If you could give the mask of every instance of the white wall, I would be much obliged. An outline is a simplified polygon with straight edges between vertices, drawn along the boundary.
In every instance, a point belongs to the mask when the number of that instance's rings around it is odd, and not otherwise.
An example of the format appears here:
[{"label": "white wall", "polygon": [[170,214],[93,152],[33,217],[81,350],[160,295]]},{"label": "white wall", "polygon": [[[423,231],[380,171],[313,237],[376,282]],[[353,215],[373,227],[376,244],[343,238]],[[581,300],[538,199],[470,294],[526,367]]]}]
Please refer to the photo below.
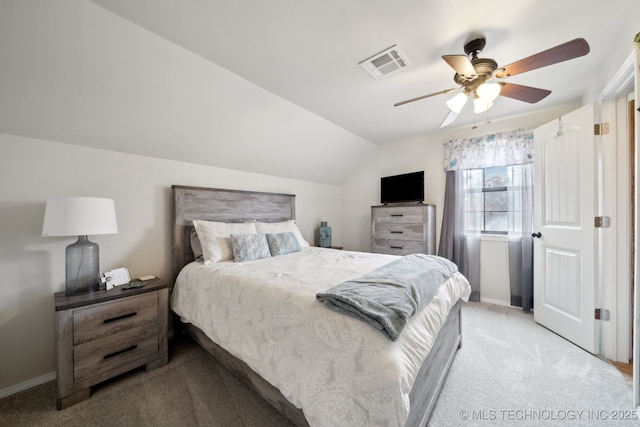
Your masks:
[{"label": "white wall", "polygon": [[0,132],[60,142],[263,174],[339,185],[360,155],[372,147],[371,143],[323,118],[263,89],[257,85],[86,0],[43,1],[39,0],[0,1]]},{"label": "white wall", "polygon": [[510,285],[509,262],[509,249],[507,236],[490,235],[486,235],[481,237],[480,255],[481,259],[480,286],[480,297],[481,301],[494,304],[510,306]]},{"label": "white wall", "polygon": [[64,290],[65,273],[64,266],[65,246],[74,242],[75,238],[41,237],[42,225],[46,199],[52,196],[97,196],[115,199],[119,234],[89,237],[100,245],[101,272],[125,265],[136,276],[151,274],[166,278],[171,278],[171,224],[172,212],[171,185],[175,184],[296,194],[297,222],[305,239],[314,245],[315,231],[321,220],[327,220],[333,229],[334,243],[341,244],[341,187],[138,156],[14,136],[0,133],[0,276],[2,280],[0,287],[0,390],[55,371],[54,338],[55,331],[53,293]]}]

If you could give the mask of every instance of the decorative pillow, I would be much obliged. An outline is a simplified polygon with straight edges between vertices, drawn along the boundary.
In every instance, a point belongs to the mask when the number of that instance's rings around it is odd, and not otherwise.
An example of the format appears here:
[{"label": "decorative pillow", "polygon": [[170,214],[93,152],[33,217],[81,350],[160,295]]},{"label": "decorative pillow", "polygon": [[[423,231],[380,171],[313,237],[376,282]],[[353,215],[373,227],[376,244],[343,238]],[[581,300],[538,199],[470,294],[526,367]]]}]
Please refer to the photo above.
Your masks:
[{"label": "decorative pillow", "polygon": [[255,225],[257,233],[272,234],[286,232],[292,232],[296,237],[301,247],[308,247],[309,243],[305,241],[296,224],[294,220],[287,221],[277,222],[272,223],[256,222]]},{"label": "decorative pillow", "polygon": [[228,223],[197,220],[193,220],[194,226],[201,244],[203,255],[205,265],[206,264],[227,260],[231,260],[234,258],[231,243],[231,234],[256,234],[256,229],[254,223]]},{"label": "decorative pillow", "polygon": [[266,237],[271,255],[276,256],[294,252],[300,251],[301,247],[299,243],[297,238],[293,232],[282,232],[284,233],[266,234]]},{"label": "decorative pillow", "polygon": [[241,262],[264,258],[270,257],[271,254],[265,234],[231,234],[231,242],[234,258],[236,262]]},{"label": "decorative pillow", "polygon": [[193,254],[195,260],[199,261],[203,261],[203,253],[201,244],[196,231],[195,227],[190,230],[190,243]]}]

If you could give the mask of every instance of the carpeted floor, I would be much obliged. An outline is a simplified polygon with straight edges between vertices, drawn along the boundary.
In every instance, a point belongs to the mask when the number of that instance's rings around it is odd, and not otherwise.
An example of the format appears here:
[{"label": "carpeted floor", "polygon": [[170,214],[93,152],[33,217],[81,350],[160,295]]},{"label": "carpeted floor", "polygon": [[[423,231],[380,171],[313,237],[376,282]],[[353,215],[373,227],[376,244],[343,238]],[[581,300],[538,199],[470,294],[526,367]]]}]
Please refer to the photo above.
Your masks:
[{"label": "carpeted floor", "polygon": [[463,309],[463,345],[457,354],[430,421],[432,426],[575,426],[640,425],[640,415],[632,409],[632,389],[620,371],[610,362],[597,358],[534,322],[532,315],[513,308],[481,303],[466,303]]},{"label": "carpeted floor", "polygon": [[0,426],[62,426],[66,427],[107,426],[225,426],[293,426],[280,413],[243,385],[228,371],[221,367],[203,350],[187,337],[182,336],[170,340],[170,363],[147,374],[143,367],[93,387],[91,398],[60,411],[55,409],[56,385],[54,381],[0,400]]},{"label": "carpeted floor", "polygon": [[[631,410],[632,391],[622,375],[613,365],[589,354],[533,322],[531,315],[511,308],[479,303],[467,303],[463,308],[463,346],[458,352],[429,424],[434,427],[447,426],[565,426],[638,425],[637,414]],[[292,425],[284,417],[237,381],[229,372],[221,368],[201,349],[187,338],[172,339],[170,346],[170,364],[147,374],[142,368],[95,387],[91,398],[61,411],[55,410],[55,381],[0,400],[0,426],[11,426],[288,426]]]}]

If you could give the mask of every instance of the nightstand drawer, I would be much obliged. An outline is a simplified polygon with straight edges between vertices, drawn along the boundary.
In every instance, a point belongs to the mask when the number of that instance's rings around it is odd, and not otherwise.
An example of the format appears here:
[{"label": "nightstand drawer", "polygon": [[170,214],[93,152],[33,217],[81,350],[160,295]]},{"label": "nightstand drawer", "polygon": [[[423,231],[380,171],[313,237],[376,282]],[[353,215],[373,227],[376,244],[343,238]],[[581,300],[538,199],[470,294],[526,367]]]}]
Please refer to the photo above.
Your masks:
[{"label": "nightstand drawer", "polygon": [[77,345],[112,335],[120,332],[155,323],[158,321],[158,297],[156,293],[147,293],[122,300],[109,302],[82,309],[75,310],[73,316],[74,331],[73,336],[73,344]]},{"label": "nightstand drawer", "polygon": [[110,371],[126,364],[153,354],[159,352],[158,325],[154,324],[122,332],[118,334],[85,343],[74,348],[74,380],[77,384],[108,373],[107,377],[111,376]]},{"label": "nightstand drawer", "polygon": [[92,386],[126,372],[144,366],[149,371],[164,365],[168,362],[168,345],[167,334],[169,315],[169,284],[158,277],[146,281],[144,286],[130,290],[114,289],[67,297],[64,292],[55,293],[56,325],[56,342],[57,408],[62,409],[89,398]]},{"label": "nightstand drawer", "polygon": [[417,224],[401,224],[379,223],[375,223],[375,239],[387,239],[409,241],[424,241],[424,224],[421,223]]}]

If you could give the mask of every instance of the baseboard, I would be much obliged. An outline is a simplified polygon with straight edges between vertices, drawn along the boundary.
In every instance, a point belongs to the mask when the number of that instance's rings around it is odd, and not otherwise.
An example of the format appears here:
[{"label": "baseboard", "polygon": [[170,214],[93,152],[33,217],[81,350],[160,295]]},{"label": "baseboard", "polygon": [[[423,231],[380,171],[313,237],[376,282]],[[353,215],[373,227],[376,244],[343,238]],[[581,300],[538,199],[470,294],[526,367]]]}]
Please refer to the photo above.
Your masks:
[{"label": "baseboard", "polygon": [[9,396],[29,389],[36,386],[52,381],[56,379],[56,372],[54,371],[31,379],[8,387],[0,390],[0,399]]},{"label": "baseboard", "polygon": [[490,298],[486,298],[481,296],[480,301],[482,302],[509,307],[512,307],[510,303],[506,301],[495,299]]}]

